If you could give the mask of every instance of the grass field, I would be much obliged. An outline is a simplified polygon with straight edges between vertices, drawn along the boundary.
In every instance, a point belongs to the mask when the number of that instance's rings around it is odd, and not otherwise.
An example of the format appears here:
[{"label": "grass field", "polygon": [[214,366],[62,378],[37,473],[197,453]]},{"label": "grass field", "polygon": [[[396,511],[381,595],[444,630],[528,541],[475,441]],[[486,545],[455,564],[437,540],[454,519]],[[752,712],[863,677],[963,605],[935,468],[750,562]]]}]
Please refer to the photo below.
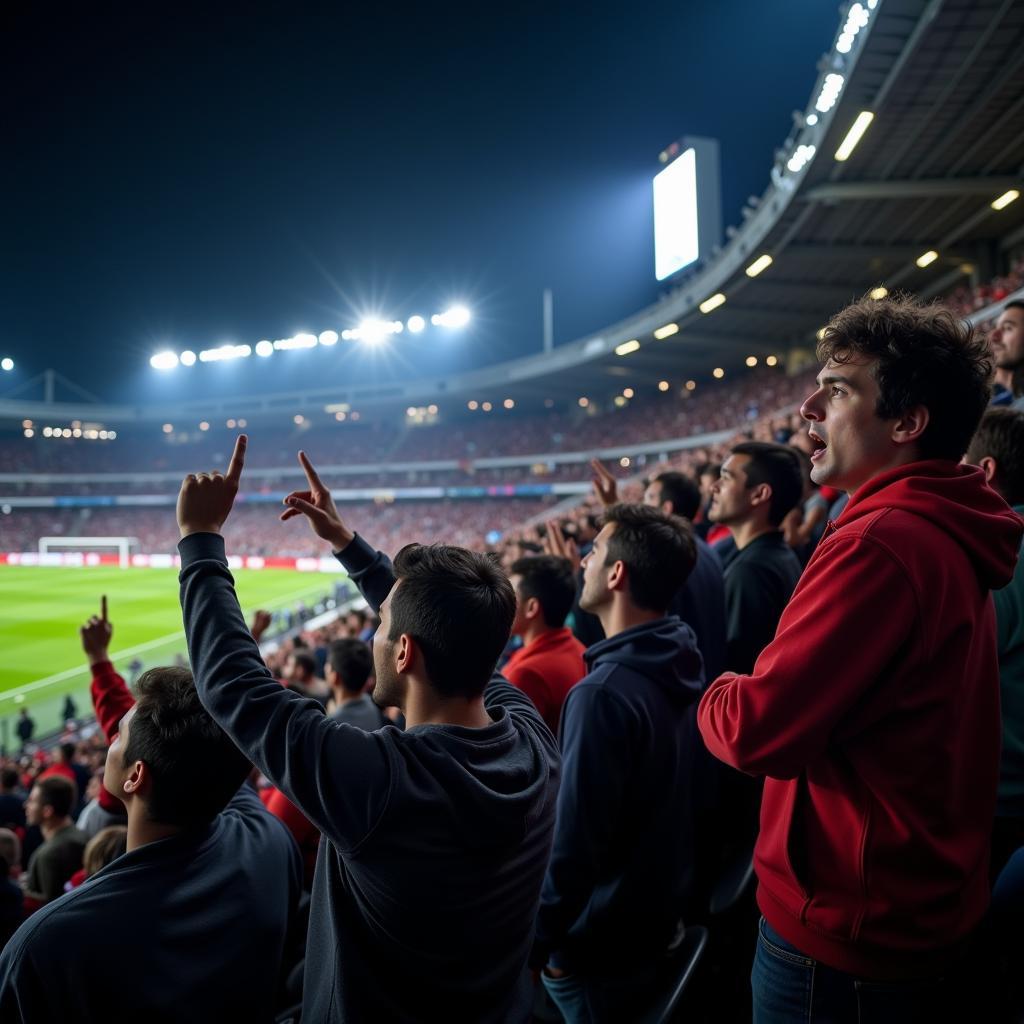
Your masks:
[{"label": "grass field", "polygon": [[[136,657],[148,666],[171,663],[176,655],[185,651],[175,569],[97,567],[91,568],[1,566],[0,573],[0,743],[10,749],[15,743],[14,722],[21,707],[28,707],[37,725],[37,735],[58,728],[64,697],[71,693],[81,716],[91,711],[88,689],[89,677],[77,628],[93,614],[98,614],[101,593],[108,595],[108,614],[114,628],[110,658],[122,671]],[[247,619],[255,608],[277,609],[330,594],[340,577],[286,570],[234,570],[240,602]]]}]

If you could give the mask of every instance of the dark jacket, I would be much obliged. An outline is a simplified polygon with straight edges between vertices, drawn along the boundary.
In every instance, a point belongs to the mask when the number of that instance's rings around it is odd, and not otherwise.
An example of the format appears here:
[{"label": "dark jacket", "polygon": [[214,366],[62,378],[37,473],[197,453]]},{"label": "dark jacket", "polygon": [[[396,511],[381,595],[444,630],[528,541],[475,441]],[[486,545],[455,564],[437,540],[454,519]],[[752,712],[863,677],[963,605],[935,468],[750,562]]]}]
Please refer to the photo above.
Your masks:
[{"label": "dark jacket", "polygon": [[[555,740],[526,696],[497,676],[486,689],[485,702],[493,724],[480,729],[435,725],[367,732],[326,718],[320,705],[282,688],[266,669],[240,612],[220,535],[194,534],[180,541],[182,605],[192,665],[201,699],[224,730],[323,835],[313,886],[303,994],[304,1021],[501,1021],[522,1019],[529,1014],[529,992],[521,985],[553,829],[559,762]],[[340,559],[376,611],[395,581],[388,559],[356,537]]]},{"label": "dark jacket", "polygon": [[670,615],[676,615],[694,631],[697,647],[703,657],[705,681],[711,681],[726,668],[726,652],[727,630],[725,589],[722,564],[717,553],[700,537],[695,536],[696,560],[693,570],[674,598],[668,610]]},{"label": "dark jacket", "polygon": [[532,963],[538,967],[548,960],[569,972],[621,968],[664,951],[680,918],[692,878],[693,836],[692,761],[697,738],[693,710],[704,683],[692,629],[672,616],[628,629],[586,651],[589,674],[570,691],[563,712],[560,736],[563,766],[555,843],[544,887]]},{"label": "dark jacket", "polygon": [[6,1022],[164,1022],[271,1021],[279,987],[283,953],[292,914],[302,887],[298,850],[283,825],[266,812],[252,787],[245,784],[227,807],[208,827],[149,843],[119,857],[79,887],[33,914],[17,931],[0,956],[0,1020]]}]

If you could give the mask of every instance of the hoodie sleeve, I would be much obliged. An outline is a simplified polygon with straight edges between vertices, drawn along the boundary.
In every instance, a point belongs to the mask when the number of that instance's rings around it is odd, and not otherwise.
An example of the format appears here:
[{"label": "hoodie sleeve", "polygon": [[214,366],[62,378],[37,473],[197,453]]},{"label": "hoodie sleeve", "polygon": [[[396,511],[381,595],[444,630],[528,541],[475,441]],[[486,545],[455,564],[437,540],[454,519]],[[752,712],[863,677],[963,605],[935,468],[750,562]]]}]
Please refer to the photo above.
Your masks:
[{"label": "hoodie sleeve", "polygon": [[350,577],[374,612],[378,614],[381,605],[394,585],[395,578],[391,560],[382,552],[376,551],[357,533],[351,542],[343,549],[334,555],[348,572]]},{"label": "hoodie sleeve", "polygon": [[784,611],[774,640],[762,651],[751,675],[723,674],[709,688],[698,706],[698,726],[710,753],[746,773],[792,779],[826,750],[835,728],[862,694],[873,686],[911,636],[920,634],[912,628],[920,615],[918,597],[899,559],[885,544],[873,538],[857,535],[846,538],[838,537],[808,565],[794,595]]},{"label": "hoodie sleeve", "polygon": [[562,780],[558,794],[554,846],[543,886],[531,967],[543,967],[552,951],[557,951],[590,899],[602,867],[601,854],[614,846],[627,781],[630,777],[636,731],[632,710],[603,687],[583,682],[571,689],[564,706],[561,726]]},{"label": "hoodie sleeve", "polygon": [[222,536],[199,532],[181,540],[180,594],[189,654],[200,699],[215,720],[250,759],[299,808],[306,817],[342,849],[351,849],[372,830],[386,808],[394,774],[388,742],[382,735],[328,720],[320,704],[284,688],[268,672],[242,615],[225,555]]}]

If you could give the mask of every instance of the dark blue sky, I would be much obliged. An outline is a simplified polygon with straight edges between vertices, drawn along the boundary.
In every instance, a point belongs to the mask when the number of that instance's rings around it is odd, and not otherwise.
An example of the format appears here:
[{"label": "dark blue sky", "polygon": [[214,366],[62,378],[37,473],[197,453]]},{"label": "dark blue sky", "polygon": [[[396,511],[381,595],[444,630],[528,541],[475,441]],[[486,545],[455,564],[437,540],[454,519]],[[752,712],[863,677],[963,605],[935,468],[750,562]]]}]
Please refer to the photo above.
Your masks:
[{"label": "dark blue sky", "polygon": [[333,372],[405,374],[411,367],[469,366],[540,349],[542,288],[555,290],[555,342],[565,342],[627,314],[655,299],[649,186],[660,148],[684,133],[709,134],[721,139],[724,224],[737,222],[743,200],[766,185],[773,152],[790,130],[790,111],[807,103],[818,57],[830,44],[839,19],[835,5],[817,0],[723,0],[714,4],[521,4],[505,11],[488,4],[351,7],[312,17],[279,5],[238,16],[207,12],[33,13],[8,16],[3,28],[4,198],[0,349],[19,361],[18,373],[0,381],[3,389],[51,365],[107,398],[151,386],[148,357],[160,347],[198,348],[350,325],[371,310],[401,318],[463,299],[477,315],[471,332],[399,342],[409,363],[344,360],[341,350],[278,354],[271,360],[179,371],[155,385],[159,390],[286,386]]}]

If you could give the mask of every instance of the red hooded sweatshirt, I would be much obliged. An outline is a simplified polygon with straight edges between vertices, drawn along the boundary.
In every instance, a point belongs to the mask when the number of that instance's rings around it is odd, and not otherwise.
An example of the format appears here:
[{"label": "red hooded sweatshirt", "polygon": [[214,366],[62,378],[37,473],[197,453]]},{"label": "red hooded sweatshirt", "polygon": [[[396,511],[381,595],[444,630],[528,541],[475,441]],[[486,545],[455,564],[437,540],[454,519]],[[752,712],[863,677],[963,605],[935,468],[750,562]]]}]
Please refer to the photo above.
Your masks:
[{"label": "red hooded sweatshirt", "polygon": [[986,910],[989,892],[988,857],[998,778],[1001,729],[994,612],[990,592],[1010,581],[1024,525],[975,469],[937,460],[911,464],[880,474],[856,491],[837,522],[830,524],[782,616],[775,638],[761,654],[751,676],[723,675],[713,683],[699,703],[698,725],[710,751],[728,764],[766,778],[755,857],[759,907],[772,928],[807,955],[841,971],[882,980],[926,975],[940,970]]}]

